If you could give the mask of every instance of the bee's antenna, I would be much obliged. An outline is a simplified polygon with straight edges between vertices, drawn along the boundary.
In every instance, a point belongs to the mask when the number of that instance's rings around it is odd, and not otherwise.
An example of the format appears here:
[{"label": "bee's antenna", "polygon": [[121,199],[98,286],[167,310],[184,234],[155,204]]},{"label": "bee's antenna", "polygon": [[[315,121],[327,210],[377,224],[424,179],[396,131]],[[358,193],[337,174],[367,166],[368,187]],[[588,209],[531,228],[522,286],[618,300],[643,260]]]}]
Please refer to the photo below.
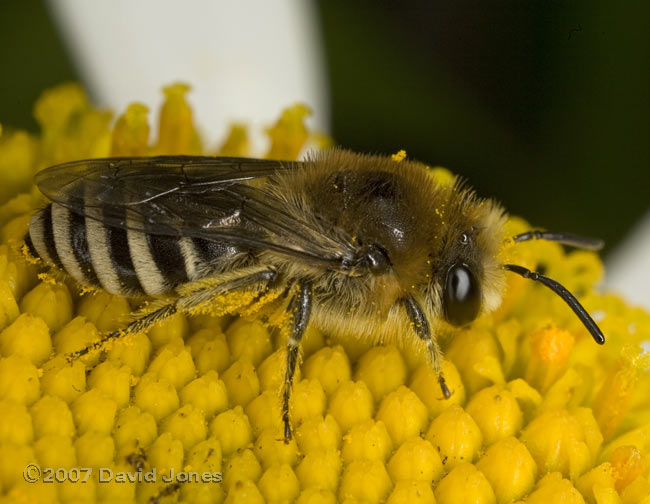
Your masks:
[{"label": "bee's antenna", "polygon": [[579,318],[598,344],[603,344],[605,340],[603,333],[588,313],[575,297],[563,286],[558,282],[537,272],[534,272],[522,266],[510,264],[503,264],[504,269],[520,275],[525,278],[531,279],[539,282],[549,288],[564,300]]},{"label": "bee's antenna", "polygon": [[557,242],[566,245],[578,248],[590,250],[600,250],[604,245],[604,241],[598,238],[586,237],[571,233],[561,232],[537,231],[529,231],[516,235],[511,239],[515,242],[520,242],[532,240],[544,240]]}]

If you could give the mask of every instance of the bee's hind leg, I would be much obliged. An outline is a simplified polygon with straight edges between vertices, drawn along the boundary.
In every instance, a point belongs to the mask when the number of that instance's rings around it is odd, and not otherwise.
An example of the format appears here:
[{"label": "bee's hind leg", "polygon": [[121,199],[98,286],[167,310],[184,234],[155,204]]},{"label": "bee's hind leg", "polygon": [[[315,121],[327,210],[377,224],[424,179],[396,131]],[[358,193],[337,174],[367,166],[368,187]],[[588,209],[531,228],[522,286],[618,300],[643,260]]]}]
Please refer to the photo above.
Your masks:
[{"label": "bee's hind leg", "polygon": [[291,323],[290,332],[287,344],[287,356],[284,383],[282,414],[284,425],[284,438],[285,444],[289,442],[292,436],[289,415],[289,403],[292,383],[298,359],[300,342],[308,325],[311,312],[312,302],[311,282],[306,280],[300,280],[297,285],[298,289],[289,304],[288,309],[291,319]]},{"label": "bee's hind leg", "polygon": [[429,352],[431,363],[439,383],[443,395],[447,400],[452,396],[446,384],[441,369],[442,353],[436,338],[432,336],[429,324],[421,308],[415,299],[411,296],[407,296],[401,300],[404,305],[409,318],[413,324],[415,332],[421,340],[425,341]]},{"label": "bee's hind leg", "polygon": [[195,282],[194,287],[190,284],[179,297],[168,303],[144,313],[124,328],[102,336],[102,338],[80,350],[68,354],[67,358],[70,362],[92,351],[102,349],[109,341],[144,331],[153,325],[179,312],[190,312],[209,302],[218,296],[222,296],[257,285],[262,289],[268,287],[277,277],[276,271],[268,268],[262,269],[258,268],[254,271],[244,270],[241,275],[213,284],[207,279]]},{"label": "bee's hind leg", "polygon": [[67,354],[67,360],[71,362],[93,351],[102,350],[109,341],[118,339],[126,336],[130,334],[135,334],[145,330],[156,323],[165,319],[177,312],[176,303],[169,303],[149,312],[143,316],[138,318],[122,329],[120,329],[104,335],[98,340],[79,350]]}]

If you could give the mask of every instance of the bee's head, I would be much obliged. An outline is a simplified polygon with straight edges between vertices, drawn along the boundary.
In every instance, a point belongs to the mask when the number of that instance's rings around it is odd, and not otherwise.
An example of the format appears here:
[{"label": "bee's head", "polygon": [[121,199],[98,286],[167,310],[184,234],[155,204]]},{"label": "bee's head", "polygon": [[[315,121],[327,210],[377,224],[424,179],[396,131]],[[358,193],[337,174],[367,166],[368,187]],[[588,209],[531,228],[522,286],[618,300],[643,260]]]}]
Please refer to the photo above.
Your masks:
[{"label": "bee's head", "polygon": [[437,314],[453,326],[461,326],[471,323],[483,312],[490,312],[500,305],[505,275],[497,257],[503,242],[503,212],[499,206],[489,201],[476,199],[469,195],[459,199],[458,208],[446,215],[454,216],[449,220],[445,235],[437,243],[438,251],[434,256],[431,295],[436,298],[430,301],[436,309]]},{"label": "bee's head", "polygon": [[485,229],[472,226],[456,235],[438,267],[437,277],[440,312],[443,318],[453,326],[462,326],[468,324],[475,320],[482,311],[490,311],[496,307],[500,301],[503,274],[494,256],[489,237],[485,235]]},{"label": "bee's head", "polygon": [[[427,291],[427,301],[432,312],[453,326],[462,326],[470,323],[482,313],[491,312],[499,306],[505,283],[505,272],[509,271],[543,284],[565,301],[583,323],[598,344],[603,344],[605,339],[600,329],[577,299],[557,281],[519,265],[504,263],[501,257],[505,242],[503,234],[505,221],[505,214],[499,205],[492,201],[479,199],[470,190],[463,188],[462,182],[454,185],[445,204],[433,209],[432,214],[439,216],[431,233],[429,259],[433,268],[428,274],[430,279]],[[603,247],[602,240],[561,232],[528,231],[511,238],[507,243],[517,243],[530,240],[547,240],[585,249],[597,250]]]}]

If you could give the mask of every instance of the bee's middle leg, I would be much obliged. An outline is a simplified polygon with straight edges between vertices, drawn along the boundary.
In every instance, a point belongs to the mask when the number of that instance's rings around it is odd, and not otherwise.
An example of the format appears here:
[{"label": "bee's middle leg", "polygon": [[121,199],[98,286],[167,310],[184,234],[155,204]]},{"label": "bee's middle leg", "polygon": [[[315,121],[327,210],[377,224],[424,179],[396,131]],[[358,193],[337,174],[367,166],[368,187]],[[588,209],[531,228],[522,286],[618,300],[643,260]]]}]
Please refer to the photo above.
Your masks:
[{"label": "bee's middle leg", "polygon": [[401,299],[409,318],[414,325],[414,329],[419,338],[426,343],[432,365],[440,386],[443,395],[447,400],[452,396],[447,386],[441,369],[442,353],[436,338],[431,333],[429,324],[421,308],[415,299],[411,295]]},{"label": "bee's middle leg", "polygon": [[287,344],[287,356],[283,395],[282,416],[284,424],[284,437],[285,443],[288,443],[292,436],[289,415],[289,403],[292,383],[298,359],[300,342],[304,334],[308,324],[311,312],[312,302],[311,282],[306,280],[301,280],[298,284],[298,291],[292,299],[288,307],[288,310],[291,317],[291,327],[289,337]]}]

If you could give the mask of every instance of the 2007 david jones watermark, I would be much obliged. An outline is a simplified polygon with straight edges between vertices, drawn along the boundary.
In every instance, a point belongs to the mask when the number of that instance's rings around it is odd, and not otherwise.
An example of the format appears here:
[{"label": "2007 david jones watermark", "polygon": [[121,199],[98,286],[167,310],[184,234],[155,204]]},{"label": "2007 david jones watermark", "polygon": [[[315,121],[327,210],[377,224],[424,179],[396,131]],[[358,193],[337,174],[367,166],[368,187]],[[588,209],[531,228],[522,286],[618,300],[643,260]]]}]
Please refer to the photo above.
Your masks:
[{"label": "2007 david jones watermark", "polygon": [[165,483],[192,483],[221,483],[223,478],[222,472],[212,472],[184,471],[176,472],[173,468],[166,472],[159,474],[155,468],[148,471],[141,470],[131,471],[116,471],[110,468],[52,468],[48,467],[42,468],[37,463],[30,463],[24,468],[23,475],[24,480],[31,483],[41,480],[45,483],[61,483],[67,481],[74,483],[85,483],[92,477],[93,473],[97,474],[96,480],[100,483],[116,482],[121,483],[136,483],[161,481]]}]

